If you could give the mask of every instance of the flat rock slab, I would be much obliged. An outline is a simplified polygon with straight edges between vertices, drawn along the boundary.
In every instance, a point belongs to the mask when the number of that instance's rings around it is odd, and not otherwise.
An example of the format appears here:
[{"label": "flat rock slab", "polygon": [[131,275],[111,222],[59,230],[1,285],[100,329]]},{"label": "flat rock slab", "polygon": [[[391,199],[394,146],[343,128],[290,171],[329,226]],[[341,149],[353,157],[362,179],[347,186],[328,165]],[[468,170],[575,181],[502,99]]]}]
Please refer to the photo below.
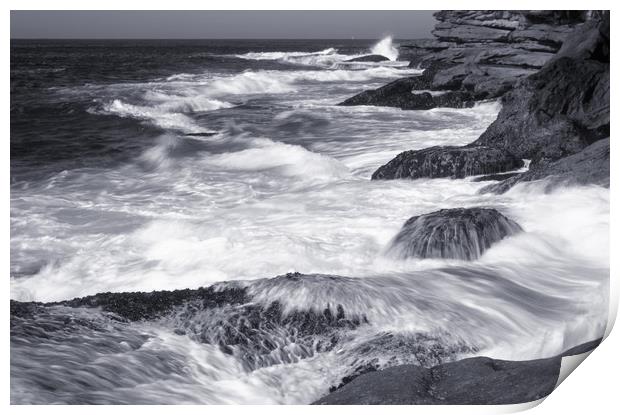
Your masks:
[{"label": "flat rock slab", "polygon": [[460,405],[513,404],[530,402],[547,396],[554,390],[559,376],[562,356],[584,353],[593,349],[600,343],[600,339],[576,347],[556,357],[527,361],[510,361],[498,360],[485,357],[476,357],[439,365],[428,369],[413,365],[397,366],[380,371],[363,374],[330,394],[314,402],[320,405]]},{"label": "flat rock slab", "polygon": [[505,150],[482,146],[467,146],[463,147],[449,146],[437,146],[419,150],[405,151],[373,173],[372,180],[398,179],[405,178],[413,179],[422,178],[440,178],[444,177],[457,178],[463,178],[467,176],[500,173],[520,168],[524,165],[523,161]]}]

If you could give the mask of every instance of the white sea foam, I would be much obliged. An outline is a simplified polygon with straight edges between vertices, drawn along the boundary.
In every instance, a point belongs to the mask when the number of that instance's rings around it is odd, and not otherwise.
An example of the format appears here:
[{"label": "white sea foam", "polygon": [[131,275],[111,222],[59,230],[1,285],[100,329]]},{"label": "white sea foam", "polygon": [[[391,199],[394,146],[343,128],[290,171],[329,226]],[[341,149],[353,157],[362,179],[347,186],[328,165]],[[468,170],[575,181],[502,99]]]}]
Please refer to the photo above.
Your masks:
[{"label": "white sea foam", "polygon": [[[405,335],[419,332],[478,347],[478,354],[507,359],[527,359],[550,356],[601,334],[607,314],[609,259],[609,188],[571,186],[546,194],[541,183],[520,184],[504,195],[476,194],[486,183],[446,179],[369,181],[370,173],[402,151],[437,145],[463,145],[475,140],[495,118],[500,104],[487,102],[468,109],[435,109],[428,111],[404,111],[394,108],[332,106],[341,96],[325,95],[342,86],[354,90],[367,88],[377,81],[417,72],[373,65],[362,70],[249,71],[235,74],[180,74],[155,82],[97,86],[87,90],[103,102],[98,111],[144,120],[174,131],[201,132],[207,130],[195,113],[224,110],[247,98],[276,99],[279,105],[250,126],[261,130],[244,130],[243,116],[225,133],[206,139],[196,147],[182,147],[195,140],[181,139],[174,134],[164,134],[132,162],[111,168],[81,168],[64,171],[42,182],[11,190],[11,299],[52,301],[109,291],[144,291],[197,287],[224,281],[247,279],[255,302],[282,301],[284,311],[331,308],[341,303],[348,313],[368,316],[369,324],[355,331],[339,349],[293,362],[286,362],[248,372],[235,359],[212,346],[196,343],[154,324],[122,325],[124,331],[135,326],[137,338],[149,338],[141,348],[96,358],[79,367],[106,367],[111,360],[126,362],[121,380],[146,378],[150,381],[117,388],[108,398],[124,401],[199,403],[308,403],[327,392],[328,385],[341,379],[354,347],[385,331]],[[526,232],[500,241],[475,262],[432,260],[395,260],[384,255],[385,247],[409,217],[448,207],[492,206],[520,224]],[[351,278],[306,280],[301,283],[261,279],[292,271],[341,275]],[[329,51],[311,56],[319,60],[336,53]],[[147,364],[159,358],[171,366]],[[51,350],[62,358],[65,348]]]},{"label": "white sea foam", "polygon": [[249,171],[260,171],[274,169],[278,169],[280,174],[287,176],[301,176],[309,180],[326,179],[341,179],[350,176],[350,172],[344,164],[330,157],[309,151],[299,146],[277,142],[267,139],[253,139],[251,148],[237,152],[215,155],[209,158],[208,163],[226,170]]},{"label": "white sea foam", "polygon": [[201,128],[195,124],[191,118],[181,113],[173,111],[169,111],[165,108],[129,104],[117,99],[108,103],[104,104],[102,110],[108,113],[115,114],[122,117],[129,117],[152,122],[155,125],[164,129],[179,130],[188,133],[193,133],[201,131]]},{"label": "white sea foam", "polygon": [[321,71],[308,70],[302,71],[247,71],[232,75],[190,74],[181,74],[169,77],[164,82],[150,82],[142,84],[120,84],[107,87],[112,94],[124,98],[114,98],[104,103],[100,108],[93,108],[94,112],[110,113],[123,117],[130,117],[149,122],[161,128],[191,133],[208,132],[209,128],[197,124],[191,116],[194,113],[211,111],[233,107],[232,102],[240,96],[244,97],[262,94],[294,94],[321,83],[354,83],[385,79],[406,75],[417,74],[418,70],[405,70],[392,67],[370,67],[360,70],[351,70],[341,69]]},{"label": "white sea foam", "polygon": [[393,61],[397,60],[399,53],[397,48],[393,44],[392,36],[388,36],[380,41],[372,47],[371,52],[375,54],[384,56]]}]

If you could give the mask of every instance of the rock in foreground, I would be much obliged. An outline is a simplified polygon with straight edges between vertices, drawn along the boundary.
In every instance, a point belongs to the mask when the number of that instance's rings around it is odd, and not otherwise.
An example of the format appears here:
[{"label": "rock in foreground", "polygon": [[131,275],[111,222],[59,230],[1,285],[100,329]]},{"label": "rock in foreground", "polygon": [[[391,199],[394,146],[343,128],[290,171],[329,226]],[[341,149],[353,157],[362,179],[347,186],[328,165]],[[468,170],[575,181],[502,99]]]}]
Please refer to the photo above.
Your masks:
[{"label": "rock in foreground", "polygon": [[482,357],[471,358],[436,366],[428,369],[413,365],[403,365],[361,375],[342,387],[319,400],[314,404],[329,405],[448,405],[452,404],[463,405],[510,404],[525,403],[540,399],[550,394],[554,389],[558,380],[562,357],[587,352],[597,347],[601,340],[599,339],[576,347],[556,357],[527,361],[505,361]]},{"label": "rock in foreground", "polygon": [[496,210],[487,208],[457,208],[455,209],[445,209],[428,214],[413,217],[409,219],[391,243],[388,254],[401,259],[412,257],[421,258],[438,258],[472,260],[479,258],[483,252],[504,238],[523,231],[521,227],[515,222],[507,218]]},{"label": "rock in foreground", "polygon": [[419,150],[412,150],[403,152],[373,173],[372,180],[398,179],[405,178],[415,179],[420,178],[440,178],[444,177],[457,178],[463,178],[467,176],[500,173],[520,168],[524,165],[523,161],[505,150],[481,146],[467,146],[463,147],[451,146],[437,146]]}]

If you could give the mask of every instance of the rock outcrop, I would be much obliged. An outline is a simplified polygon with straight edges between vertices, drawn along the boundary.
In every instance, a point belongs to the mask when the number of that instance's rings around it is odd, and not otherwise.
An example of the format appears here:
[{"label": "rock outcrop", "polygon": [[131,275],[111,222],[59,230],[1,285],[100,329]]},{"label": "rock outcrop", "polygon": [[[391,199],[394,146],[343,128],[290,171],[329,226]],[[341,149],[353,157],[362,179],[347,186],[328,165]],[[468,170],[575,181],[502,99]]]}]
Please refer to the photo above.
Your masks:
[{"label": "rock outcrop", "polygon": [[474,144],[505,149],[518,157],[532,159],[532,167],[540,162],[557,160],[580,151],[595,141],[609,136],[610,115],[609,111],[610,95],[609,52],[609,19],[590,20],[571,35],[556,56],[538,72],[521,82],[519,86],[502,98],[503,107],[497,118]]},{"label": "rock outcrop", "polygon": [[412,258],[436,258],[470,260],[477,259],[490,247],[504,238],[521,232],[522,228],[515,222],[507,218],[495,209],[483,208],[457,208],[455,209],[444,209],[439,211],[410,218],[392,241],[387,254],[401,259]]},{"label": "rock outcrop", "polygon": [[545,190],[550,191],[559,186],[576,185],[587,185],[592,184],[606,187],[610,186],[610,141],[608,137],[587,147],[580,152],[556,161],[534,166],[526,172],[518,174],[501,182],[487,186],[480,190],[481,193],[504,193],[517,184],[545,179]]},{"label": "rock outcrop", "polygon": [[[459,65],[459,69],[443,70],[438,75],[438,80],[433,86],[438,89],[445,88],[455,89],[460,87],[470,90],[477,87],[479,95],[485,93],[488,98],[500,96],[512,87],[521,79],[533,73],[550,61],[571,33],[582,24],[592,17],[592,13],[580,11],[573,12],[557,11],[481,11],[440,11],[434,14],[438,22],[432,33],[437,39],[410,42],[402,45],[403,55],[410,57],[412,67],[426,67],[436,63]],[[499,87],[492,84],[504,85]],[[477,86],[482,83],[487,85]]]},{"label": "rock outcrop", "polygon": [[378,55],[374,54],[375,55],[367,55],[347,60],[346,62],[376,62],[389,61],[389,58],[386,57],[382,55]]},{"label": "rock outcrop", "polygon": [[498,173],[517,169],[523,166],[523,161],[506,151],[500,149],[482,146],[467,146],[463,147],[449,146],[437,146],[419,150],[404,151],[373,173],[372,180],[398,179],[405,178],[413,179],[422,178],[440,178],[444,177],[457,178],[463,178],[467,176]]},{"label": "rock outcrop", "polygon": [[[365,317],[348,316],[341,305],[321,310],[299,310],[285,313],[283,305],[277,301],[262,303],[254,301],[248,292],[248,288],[236,282],[227,282],[204,288],[169,291],[106,293],[54,303],[27,303],[11,301],[11,336],[29,342],[38,342],[49,337],[47,330],[67,329],[67,321],[71,321],[70,313],[63,312],[63,308],[95,308],[107,313],[112,320],[127,323],[135,321],[158,321],[171,328],[177,335],[186,335],[196,341],[216,346],[224,353],[238,356],[248,371],[278,363],[289,358],[287,346],[293,344],[297,354],[295,358],[312,356],[315,352],[332,350],[339,340],[339,336],[368,322]],[[282,283],[303,284],[304,280],[315,276],[292,273],[269,279],[275,285]],[[83,323],[88,327],[90,323],[86,319]]]},{"label": "rock outcrop", "polygon": [[[404,109],[427,109],[444,106],[459,107],[469,106],[471,100],[495,99],[509,91],[522,80],[535,73],[552,59],[572,33],[581,28],[585,23],[597,17],[591,12],[539,11],[441,11],[433,14],[438,21],[432,33],[436,38],[411,41],[400,45],[400,56],[410,59],[410,67],[433,68],[422,75],[427,82],[402,82],[401,86],[412,86],[407,90],[381,89],[364,92],[343,102],[342,105],[377,105],[398,107]],[[426,90],[453,91],[453,95],[443,100],[433,96],[409,96],[412,91]]]},{"label": "rock outcrop", "polygon": [[476,98],[471,92],[465,91],[450,91],[439,94],[432,94],[428,92],[414,93],[412,91],[430,90],[432,87],[433,78],[439,69],[446,67],[443,65],[437,65],[428,68],[419,76],[405,78],[399,79],[375,90],[368,90],[354,96],[346,100],[338,105],[347,106],[367,105],[376,106],[384,106],[395,107],[407,110],[424,110],[439,107],[446,107],[459,108],[470,107],[474,105]]},{"label": "rock outcrop", "polygon": [[550,394],[556,386],[560,372],[562,357],[585,353],[594,349],[601,343],[600,338],[569,350],[556,357],[527,361],[507,361],[481,357],[476,357],[438,365],[428,369],[413,365],[396,366],[384,370],[363,374],[314,403],[320,405],[441,405],[451,404],[464,405],[513,404],[531,402],[542,398]]}]

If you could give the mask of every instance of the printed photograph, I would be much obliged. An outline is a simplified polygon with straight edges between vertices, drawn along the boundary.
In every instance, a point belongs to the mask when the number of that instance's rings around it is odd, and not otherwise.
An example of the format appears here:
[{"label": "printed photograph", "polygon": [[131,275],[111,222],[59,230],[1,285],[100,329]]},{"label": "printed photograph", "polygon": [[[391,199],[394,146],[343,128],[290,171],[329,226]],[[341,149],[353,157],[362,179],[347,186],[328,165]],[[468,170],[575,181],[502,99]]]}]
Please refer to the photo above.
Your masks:
[{"label": "printed photograph", "polygon": [[564,360],[596,349],[606,333],[610,302],[610,11],[601,10],[554,10],[216,11],[12,10],[10,16],[10,399],[11,405],[102,404],[503,405],[537,401],[554,392]]}]

